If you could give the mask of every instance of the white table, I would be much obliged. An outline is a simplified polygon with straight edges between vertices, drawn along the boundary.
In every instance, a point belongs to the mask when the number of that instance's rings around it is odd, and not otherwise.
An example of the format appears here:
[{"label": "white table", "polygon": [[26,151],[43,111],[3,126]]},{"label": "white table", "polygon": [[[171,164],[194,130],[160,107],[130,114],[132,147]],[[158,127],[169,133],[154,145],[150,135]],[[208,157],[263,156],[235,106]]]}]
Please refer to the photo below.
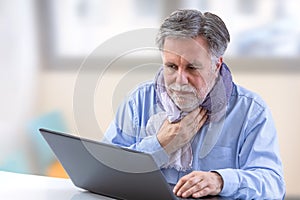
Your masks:
[{"label": "white table", "polygon": [[21,174],[9,172],[0,171],[0,199],[7,200],[5,199],[14,200],[80,200],[97,200],[101,199],[106,200],[113,200],[110,198],[88,192],[85,191],[74,186],[70,179],[57,178],[25,174]]},{"label": "white table", "polygon": [[[8,172],[0,171],[0,200],[114,200],[110,198],[85,191],[73,185],[70,179],[56,178],[41,176],[25,174],[21,174]],[[299,200],[299,197],[287,197],[286,200]]]}]

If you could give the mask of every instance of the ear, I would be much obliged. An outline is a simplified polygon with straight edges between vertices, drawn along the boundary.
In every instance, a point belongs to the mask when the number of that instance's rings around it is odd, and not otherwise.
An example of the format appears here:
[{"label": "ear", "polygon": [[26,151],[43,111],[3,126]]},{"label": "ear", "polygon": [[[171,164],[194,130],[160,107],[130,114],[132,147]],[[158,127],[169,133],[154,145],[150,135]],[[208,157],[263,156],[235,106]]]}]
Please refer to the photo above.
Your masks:
[{"label": "ear", "polygon": [[219,69],[218,70],[220,69],[223,62],[223,57],[219,57],[219,58],[216,64],[217,66],[215,67]]},{"label": "ear", "polygon": [[215,72],[219,72],[220,69],[222,65],[223,61],[223,57],[219,57],[215,65]]}]

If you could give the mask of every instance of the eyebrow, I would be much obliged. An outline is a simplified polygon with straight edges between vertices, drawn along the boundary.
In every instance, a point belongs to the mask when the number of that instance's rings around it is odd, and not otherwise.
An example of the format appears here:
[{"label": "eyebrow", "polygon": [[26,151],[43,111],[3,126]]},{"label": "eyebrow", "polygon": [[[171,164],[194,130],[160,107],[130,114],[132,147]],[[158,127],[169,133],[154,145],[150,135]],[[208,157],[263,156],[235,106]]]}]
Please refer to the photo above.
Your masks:
[{"label": "eyebrow", "polygon": [[193,64],[191,65],[198,67],[203,67],[203,63],[196,60],[195,60],[189,64]]},{"label": "eyebrow", "polygon": [[167,65],[176,65],[177,66],[175,63],[168,61],[162,64]]}]

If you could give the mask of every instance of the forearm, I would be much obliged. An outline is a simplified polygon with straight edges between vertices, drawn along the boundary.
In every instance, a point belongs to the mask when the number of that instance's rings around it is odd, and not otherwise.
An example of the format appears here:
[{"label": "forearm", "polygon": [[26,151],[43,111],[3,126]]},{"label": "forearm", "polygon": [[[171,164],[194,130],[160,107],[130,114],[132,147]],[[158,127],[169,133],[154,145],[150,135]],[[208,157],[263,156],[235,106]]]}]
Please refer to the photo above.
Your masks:
[{"label": "forearm", "polygon": [[282,176],[271,170],[267,169],[244,170],[236,169],[222,169],[220,170],[216,170],[222,177],[224,182],[223,184],[223,188],[220,194],[222,196],[233,196],[234,198],[249,199],[283,199],[285,192],[285,184]]},{"label": "forearm", "polygon": [[124,147],[130,149],[142,152],[151,154],[154,159],[159,167],[168,162],[169,158],[168,154],[165,151],[161,146],[157,139],[156,135],[148,136],[142,139],[137,139],[136,137],[120,132],[118,132],[118,129],[113,123],[107,131],[103,139],[103,142],[109,143]]},{"label": "forearm", "polygon": [[162,146],[160,144],[157,139],[156,135],[152,135],[154,136],[148,136],[142,139],[141,141],[134,144],[129,147],[135,150],[151,154],[154,159],[155,160],[157,165],[160,167],[164,164],[168,162],[169,158],[169,156]]}]

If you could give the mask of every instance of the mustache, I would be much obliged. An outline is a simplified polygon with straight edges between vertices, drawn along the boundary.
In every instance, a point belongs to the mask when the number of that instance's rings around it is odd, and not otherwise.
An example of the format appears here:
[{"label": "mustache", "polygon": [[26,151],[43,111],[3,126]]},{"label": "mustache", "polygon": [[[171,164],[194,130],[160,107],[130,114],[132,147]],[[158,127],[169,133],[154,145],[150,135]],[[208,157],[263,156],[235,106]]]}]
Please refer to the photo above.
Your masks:
[{"label": "mustache", "polygon": [[183,92],[192,93],[197,94],[197,92],[195,88],[189,85],[182,85],[174,83],[170,85],[167,88],[174,91]]}]

